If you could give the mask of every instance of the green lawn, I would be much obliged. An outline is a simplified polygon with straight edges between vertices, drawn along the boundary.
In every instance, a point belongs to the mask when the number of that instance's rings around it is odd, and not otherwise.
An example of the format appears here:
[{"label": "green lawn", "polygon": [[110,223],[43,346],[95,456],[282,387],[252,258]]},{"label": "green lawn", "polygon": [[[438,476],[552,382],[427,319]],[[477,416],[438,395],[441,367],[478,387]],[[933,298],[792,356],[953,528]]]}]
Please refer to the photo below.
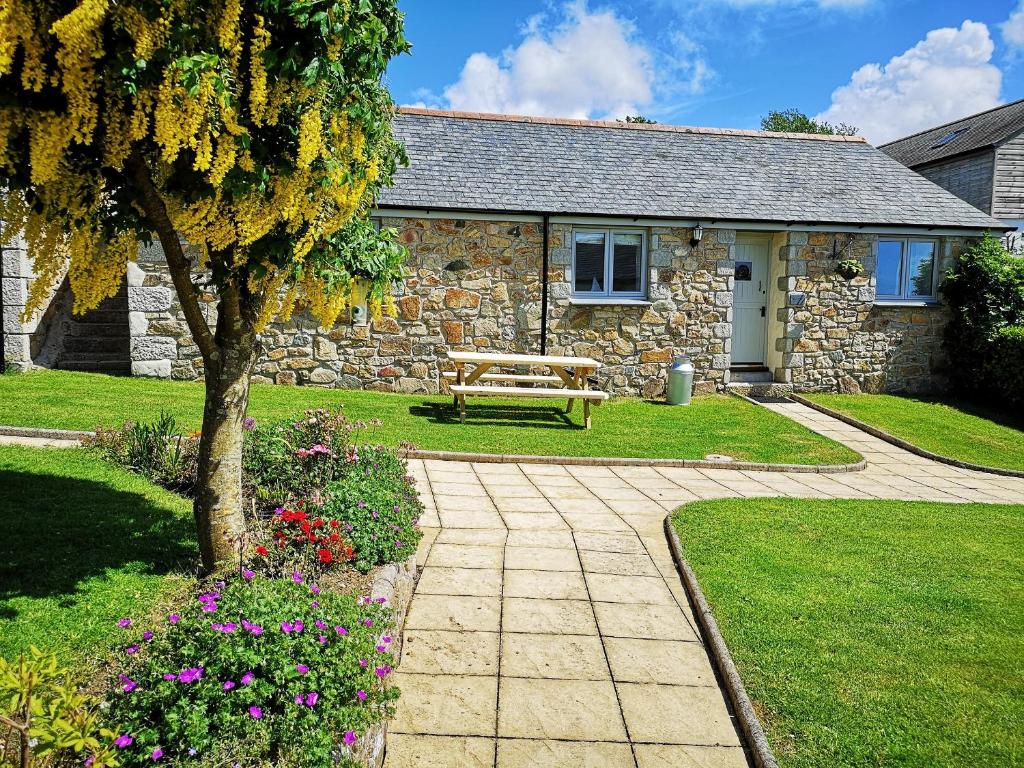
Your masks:
[{"label": "green lawn", "polygon": [[780,762],[786,768],[832,766],[1024,766],[1024,506],[943,504],[918,502],[747,499],[693,503],[680,508],[673,517],[687,560],[692,564]]},{"label": "green lawn", "polygon": [[0,656],[11,658],[31,644],[56,652],[65,663],[96,665],[119,640],[116,619],[126,615],[139,616],[188,583],[187,574],[194,569],[197,552],[190,503],[96,457],[93,453],[75,449],[61,450],[0,446]]},{"label": "green lawn", "polygon": [[[380,418],[383,422],[370,439],[395,445],[404,440],[421,448],[491,453],[591,456],[627,456],[701,459],[712,453],[758,462],[813,464],[843,463],[860,460],[855,452],[768,410],[729,396],[700,397],[690,407],[672,407],[632,398],[615,398],[593,411],[593,428],[587,432],[580,425],[582,410],[578,402],[570,420],[564,415],[564,402],[539,403],[535,401],[482,399],[468,401],[466,425],[459,424],[448,397],[264,385],[253,387],[249,413],[258,420],[290,418],[309,407],[343,406],[352,419]],[[184,429],[198,429],[201,421],[202,384],[51,371],[0,377],[0,424],[79,429],[156,417],[162,409],[172,414]]]},{"label": "green lawn", "polygon": [[887,395],[845,395],[816,393],[807,397],[815,402],[853,417],[939,455],[963,461],[989,466],[1024,470],[1024,418],[958,400]]}]

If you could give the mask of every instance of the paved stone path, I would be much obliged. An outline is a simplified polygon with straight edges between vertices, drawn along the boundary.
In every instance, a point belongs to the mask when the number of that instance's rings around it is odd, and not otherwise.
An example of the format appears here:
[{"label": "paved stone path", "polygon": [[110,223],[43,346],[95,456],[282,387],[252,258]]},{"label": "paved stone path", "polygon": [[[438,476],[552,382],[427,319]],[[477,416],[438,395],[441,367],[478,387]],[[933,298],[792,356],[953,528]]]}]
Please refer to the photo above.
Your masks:
[{"label": "paved stone path", "polygon": [[419,559],[423,568],[406,624],[402,662],[395,678],[403,692],[388,738],[387,768],[556,767],[723,768],[747,765],[740,737],[714,675],[662,532],[664,515],[690,500],[727,497],[780,496],[823,498],[876,498],[960,502],[1024,502],[1024,479],[972,472],[920,458],[800,404],[767,406],[861,452],[869,463],[864,471],[839,475],[708,470],[413,461],[410,465],[427,507]]}]

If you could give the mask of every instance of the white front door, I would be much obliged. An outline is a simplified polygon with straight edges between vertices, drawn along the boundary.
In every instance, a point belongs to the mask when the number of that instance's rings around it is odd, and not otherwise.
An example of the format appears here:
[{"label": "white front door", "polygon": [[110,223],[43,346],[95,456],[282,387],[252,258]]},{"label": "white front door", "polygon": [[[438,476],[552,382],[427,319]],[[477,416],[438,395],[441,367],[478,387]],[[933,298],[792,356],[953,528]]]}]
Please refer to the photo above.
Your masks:
[{"label": "white front door", "polygon": [[731,360],[733,364],[764,364],[765,360],[768,289],[768,262],[769,242],[764,238],[738,239],[735,248],[735,278],[733,302],[733,330]]}]

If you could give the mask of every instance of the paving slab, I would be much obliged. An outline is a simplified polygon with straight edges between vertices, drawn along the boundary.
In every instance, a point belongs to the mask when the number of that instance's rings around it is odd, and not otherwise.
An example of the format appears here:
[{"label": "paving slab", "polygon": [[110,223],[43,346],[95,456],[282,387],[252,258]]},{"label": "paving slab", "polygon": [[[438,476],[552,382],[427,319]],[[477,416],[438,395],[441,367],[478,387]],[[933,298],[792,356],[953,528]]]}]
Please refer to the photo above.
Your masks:
[{"label": "paving slab", "polygon": [[834,474],[718,469],[412,461],[408,467],[424,498],[424,538],[416,554],[422,570],[406,622],[402,662],[395,681],[403,691],[388,739],[386,768],[468,766],[536,767],[731,768],[749,765],[739,732],[718,682],[664,536],[663,517],[676,506],[695,499],[761,496],[1023,502],[1024,479],[981,473],[932,462],[853,429],[800,404],[768,404],[771,409],[860,451],[867,461],[861,472]]}]

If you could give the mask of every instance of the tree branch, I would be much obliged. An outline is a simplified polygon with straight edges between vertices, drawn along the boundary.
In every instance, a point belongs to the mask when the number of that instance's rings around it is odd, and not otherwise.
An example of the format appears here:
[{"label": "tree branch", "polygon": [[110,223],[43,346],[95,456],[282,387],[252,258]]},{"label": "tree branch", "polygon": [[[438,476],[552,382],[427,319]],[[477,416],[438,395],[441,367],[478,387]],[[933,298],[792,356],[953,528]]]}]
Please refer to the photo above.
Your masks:
[{"label": "tree branch", "polygon": [[145,162],[139,155],[133,153],[126,162],[125,167],[130,182],[137,194],[138,202],[160,240],[170,272],[187,324],[207,366],[219,360],[219,351],[213,335],[202,312],[197,289],[191,279],[191,264],[181,246],[181,242],[167,212],[165,204],[151,177]]}]

